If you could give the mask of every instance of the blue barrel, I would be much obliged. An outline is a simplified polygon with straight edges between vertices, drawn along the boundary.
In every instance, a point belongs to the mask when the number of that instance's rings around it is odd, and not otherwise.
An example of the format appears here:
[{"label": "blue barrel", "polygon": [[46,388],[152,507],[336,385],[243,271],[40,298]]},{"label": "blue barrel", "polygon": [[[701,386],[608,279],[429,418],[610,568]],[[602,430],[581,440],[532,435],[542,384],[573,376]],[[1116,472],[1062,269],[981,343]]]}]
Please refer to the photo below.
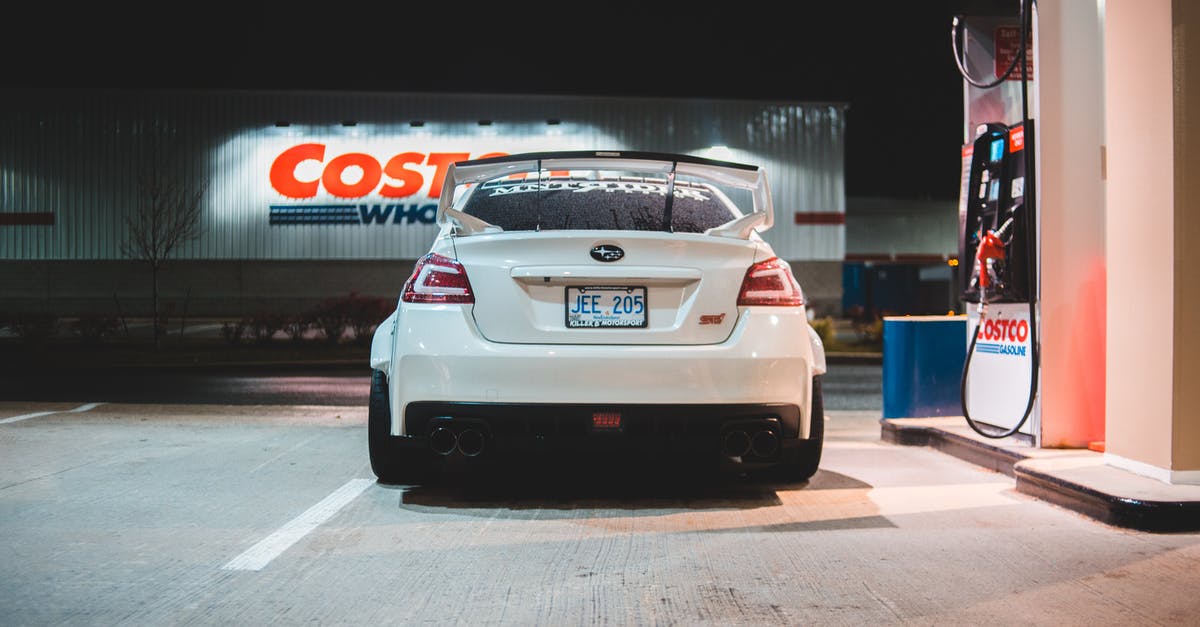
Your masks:
[{"label": "blue barrel", "polygon": [[949,315],[945,316],[905,316],[885,317],[883,321],[883,359],[882,363],[883,419],[900,418],[962,415],[960,386],[962,369],[966,354],[967,315]]}]

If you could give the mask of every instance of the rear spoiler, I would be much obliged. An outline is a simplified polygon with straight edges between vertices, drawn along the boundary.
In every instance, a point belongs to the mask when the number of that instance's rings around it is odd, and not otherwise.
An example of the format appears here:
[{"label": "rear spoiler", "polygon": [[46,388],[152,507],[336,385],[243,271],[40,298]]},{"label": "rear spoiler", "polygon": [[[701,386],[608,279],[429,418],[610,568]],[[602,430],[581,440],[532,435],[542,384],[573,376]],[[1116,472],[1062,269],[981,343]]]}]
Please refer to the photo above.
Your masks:
[{"label": "rear spoiler", "polygon": [[682,154],[618,151],[559,151],[526,153],[455,162],[449,166],[443,185],[436,217],[438,225],[453,224],[460,235],[500,231],[499,227],[452,208],[454,193],[459,185],[476,183],[518,173],[546,170],[599,169],[619,170],[624,169],[661,173],[665,176],[673,174],[684,174],[734,188],[751,191],[753,211],[725,224],[708,230],[705,234],[746,239],[755,231],[761,232],[773,227],[773,205],[764,170],[757,166],[716,160]]}]

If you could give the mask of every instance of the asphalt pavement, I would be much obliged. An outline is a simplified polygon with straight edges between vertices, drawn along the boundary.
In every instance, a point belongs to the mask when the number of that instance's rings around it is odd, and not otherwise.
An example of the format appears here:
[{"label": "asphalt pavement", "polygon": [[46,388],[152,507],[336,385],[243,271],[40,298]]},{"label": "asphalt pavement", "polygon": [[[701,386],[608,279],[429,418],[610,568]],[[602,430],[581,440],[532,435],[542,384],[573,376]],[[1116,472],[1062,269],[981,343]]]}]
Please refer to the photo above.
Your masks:
[{"label": "asphalt pavement", "polygon": [[1014,625],[1195,625],[1200,612],[1200,533],[1151,534],[1114,527],[1017,492],[1010,478],[923,446],[898,446],[880,440],[877,412],[829,410],[821,470],[808,482],[781,484],[650,474],[624,464],[501,468],[490,474],[461,474],[427,486],[385,486],[374,481],[366,458],[366,405],[336,406],[0,402],[0,623],[7,625],[697,625]]},{"label": "asphalt pavement", "polygon": [[[367,347],[359,345],[323,346],[310,342],[300,345],[272,342],[270,346],[225,347],[201,353],[173,350],[125,353],[100,350],[56,363],[53,351],[37,355],[34,367],[22,368],[22,358],[4,358],[0,381],[0,401],[13,401],[259,405],[365,406],[368,395],[369,372]],[[1151,531],[1200,531],[1200,486],[1167,484],[1104,464],[1103,454],[1094,451],[1041,449],[1019,439],[989,440],[971,432],[960,416],[918,417],[882,420],[882,360],[878,354],[831,354],[823,385],[829,410],[865,412],[877,417],[880,438],[895,444],[929,447],[1013,477],[1019,490],[1118,526]]]}]

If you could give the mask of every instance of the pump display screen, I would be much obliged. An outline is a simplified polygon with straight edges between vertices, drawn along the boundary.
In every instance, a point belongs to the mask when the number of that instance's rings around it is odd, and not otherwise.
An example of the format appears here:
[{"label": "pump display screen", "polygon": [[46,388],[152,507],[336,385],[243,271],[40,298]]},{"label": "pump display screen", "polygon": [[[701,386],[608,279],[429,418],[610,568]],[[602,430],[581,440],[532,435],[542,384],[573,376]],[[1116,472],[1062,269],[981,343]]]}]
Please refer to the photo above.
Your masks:
[{"label": "pump display screen", "polygon": [[997,139],[990,143],[990,161],[994,162],[998,162],[1002,160],[1004,153],[1004,146],[1005,142],[1004,139]]}]

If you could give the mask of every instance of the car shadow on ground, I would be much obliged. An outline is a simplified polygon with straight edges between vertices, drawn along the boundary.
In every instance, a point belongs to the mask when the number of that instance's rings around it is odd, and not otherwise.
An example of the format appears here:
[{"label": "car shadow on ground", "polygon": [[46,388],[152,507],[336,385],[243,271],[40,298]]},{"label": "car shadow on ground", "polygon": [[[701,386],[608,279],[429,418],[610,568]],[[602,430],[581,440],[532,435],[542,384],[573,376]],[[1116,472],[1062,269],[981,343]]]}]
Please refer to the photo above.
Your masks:
[{"label": "car shadow on ground", "polygon": [[781,483],[744,475],[723,473],[711,465],[692,463],[657,463],[607,459],[602,461],[548,460],[496,463],[448,472],[425,484],[408,486],[381,486],[401,491],[399,506],[453,509],[480,509],[537,510],[543,518],[547,510],[591,510],[597,513],[611,511],[613,516],[656,515],[664,510],[704,510],[753,509],[782,505],[779,491],[868,490],[871,486],[856,479],[831,471],[820,470],[808,481]]}]

